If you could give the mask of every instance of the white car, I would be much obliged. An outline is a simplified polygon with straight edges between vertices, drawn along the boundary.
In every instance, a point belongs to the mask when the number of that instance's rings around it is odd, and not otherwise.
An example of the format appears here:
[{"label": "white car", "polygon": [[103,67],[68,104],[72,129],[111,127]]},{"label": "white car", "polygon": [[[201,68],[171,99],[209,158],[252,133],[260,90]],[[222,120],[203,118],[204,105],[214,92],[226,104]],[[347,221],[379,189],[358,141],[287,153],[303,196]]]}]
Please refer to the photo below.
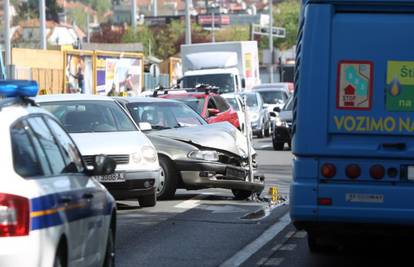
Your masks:
[{"label": "white car", "polygon": [[117,164],[116,170],[113,175],[97,177],[116,199],[138,199],[140,206],[149,207],[156,205],[156,188],[159,181],[160,169],[157,153],[152,143],[139,129],[127,112],[116,102],[111,97],[93,95],[71,94],[69,95],[56,95],[38,96],[36,100],[41,106],[56,116],[75,141],[79,148],[87,165],[90,166],[94,157],[102,154],[107,155],[115,160]]},{"label": "white car", "polygon": [[37,92],[36,82],[20,81],[0,81],[0,95],[19,96],[0,100],[0,146],[2,150],[0,158],[0,166],[2,173],[0,180],[0,266],[50,267],[55,266],[113,266],[115,253],[116,209],[115,201],[108,191],[90,175],[100,175],[109,174],[115,170],[115,161],[104,156],[96,158],[94,171],[86,169],[76,145],[55,118],[43,109],[33,106],[34,102],[23,96],[34,96]]}]

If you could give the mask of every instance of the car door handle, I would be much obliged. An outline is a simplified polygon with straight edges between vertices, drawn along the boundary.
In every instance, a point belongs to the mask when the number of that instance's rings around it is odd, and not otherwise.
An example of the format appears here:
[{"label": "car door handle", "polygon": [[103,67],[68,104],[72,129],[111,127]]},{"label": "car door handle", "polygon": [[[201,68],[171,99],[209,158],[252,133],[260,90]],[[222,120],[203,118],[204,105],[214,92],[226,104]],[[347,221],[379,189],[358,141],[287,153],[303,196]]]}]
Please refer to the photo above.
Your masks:
[{"label": "car door handle", "polygon": [[72,198],[68,196],[65,196],[61,197],[58,201],[58,203],[63,204],[69,204],[72,200]]},{"label": "car door handle", "polygon": [[91,193],[86,193],[84,194],[83,194],[82,198],[85,199],[91,199],[95,196]]}]

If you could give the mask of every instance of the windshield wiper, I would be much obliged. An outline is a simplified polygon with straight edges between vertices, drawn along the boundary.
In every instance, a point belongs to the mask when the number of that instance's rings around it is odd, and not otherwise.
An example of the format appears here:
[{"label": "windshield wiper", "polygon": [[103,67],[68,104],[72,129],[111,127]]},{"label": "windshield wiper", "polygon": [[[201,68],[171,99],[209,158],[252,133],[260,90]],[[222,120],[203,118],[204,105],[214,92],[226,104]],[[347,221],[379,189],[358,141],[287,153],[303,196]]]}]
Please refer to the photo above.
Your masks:
[{"label": "windshield wiper", "polygon": [[164,126],[158,125],[152,125],[152,127],[151,125],[152,129],[158,130],[171,129],[171,127]]}]

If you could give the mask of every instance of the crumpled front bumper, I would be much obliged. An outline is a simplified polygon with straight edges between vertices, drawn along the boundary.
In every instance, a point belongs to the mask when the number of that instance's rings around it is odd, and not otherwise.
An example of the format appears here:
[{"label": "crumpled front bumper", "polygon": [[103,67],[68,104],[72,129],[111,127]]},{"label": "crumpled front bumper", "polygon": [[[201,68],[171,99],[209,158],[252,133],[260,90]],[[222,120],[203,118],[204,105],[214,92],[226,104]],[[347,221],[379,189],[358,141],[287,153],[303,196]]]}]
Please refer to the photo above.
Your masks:
[{"label": "crumpled front bumper", "polygon": [[255,192],[261,192],[264,188],[264,176],[257,173],[257,170],[253,169],[254,177],[253,182],[250,182],[248,176],[248,169],[218,162],[187,161],[183,160],[181,161],[175,161],[176,166],[180,173],[183,182],[186,187],[203,188],[219,188],[243,190]]}]

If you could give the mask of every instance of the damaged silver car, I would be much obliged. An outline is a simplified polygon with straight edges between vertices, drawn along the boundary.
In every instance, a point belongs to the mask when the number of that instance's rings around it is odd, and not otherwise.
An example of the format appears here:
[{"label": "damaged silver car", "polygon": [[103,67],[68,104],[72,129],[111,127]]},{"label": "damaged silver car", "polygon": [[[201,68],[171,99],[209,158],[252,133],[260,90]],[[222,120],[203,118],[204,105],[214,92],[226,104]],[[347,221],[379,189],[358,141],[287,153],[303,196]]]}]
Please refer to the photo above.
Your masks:
[{"label": "damaged silver car", "polygon": [[146,134],[157,149],[162,172],[157,191],[159,199],[169,199],[174,196],[177,188],[184,188],[190,190],[208,188],[220,188],[231,189],[236,199],[244,199],[255,193],[260,193],[264,187],[264,177],[257,174],[257,167],[254,159],[256,155],[253,149],[253,182],[249,181],[248,152],[246,139],[242,133],[228,122],[209,124],[198,114],[184,104],[178,101],[154,98],[134,97],[130,98],[117,98],[118,102],[128,110],[135,121]]}]

